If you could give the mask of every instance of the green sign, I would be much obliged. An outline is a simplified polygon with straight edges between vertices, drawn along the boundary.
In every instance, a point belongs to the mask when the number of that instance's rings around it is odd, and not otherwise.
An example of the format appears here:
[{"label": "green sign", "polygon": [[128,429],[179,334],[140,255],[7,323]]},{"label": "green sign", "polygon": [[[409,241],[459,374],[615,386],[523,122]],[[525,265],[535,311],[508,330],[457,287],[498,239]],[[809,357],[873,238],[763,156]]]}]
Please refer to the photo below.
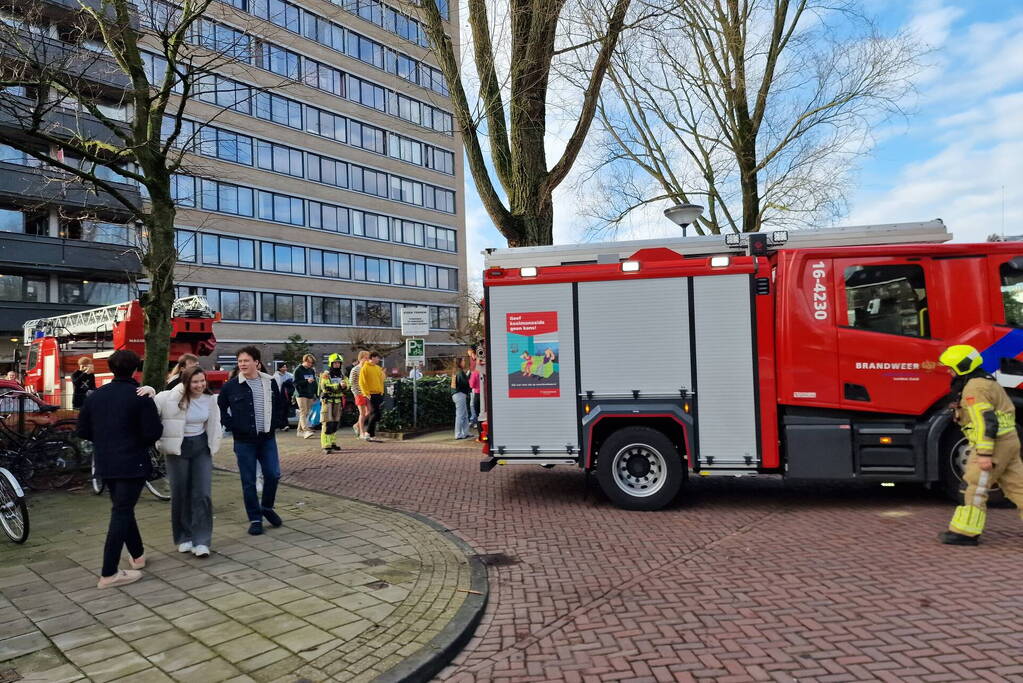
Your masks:
[{"label": "green sign", "polygon": [[420,338],[410,338],[406,340],[406,362],[410,364],[417,363],[421,363],[425,361],[425,340]]}]

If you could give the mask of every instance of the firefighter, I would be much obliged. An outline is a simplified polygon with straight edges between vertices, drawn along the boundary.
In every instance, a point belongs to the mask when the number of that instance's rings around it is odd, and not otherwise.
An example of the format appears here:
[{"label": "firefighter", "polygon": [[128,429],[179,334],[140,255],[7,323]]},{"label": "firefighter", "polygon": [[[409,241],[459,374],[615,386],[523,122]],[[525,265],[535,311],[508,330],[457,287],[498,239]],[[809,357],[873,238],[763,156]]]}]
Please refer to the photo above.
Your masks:
[{"label": "firefighter", "polygon": [[321,402],[321,421],[323,426],[321,432],[321,445],[325,455],[334,450],[340,450],[336,443],[336,436],[344,404],[344,398],[343,391],[346,387],[345,376],[342,368],[343,360],[342,354],[334,353],[328,357],[328,367],[320,376],[318,391]]},{"label": "firefighter", "polygon": [[941,354],[939,362],[948,367],[953,376],[952,389],[954,418],[970,443],[970,451],[963,478],[967,484],[962,505],[957,507],[948,530],[938,536],[942,543],[954,545],[977,545],[985,524],[988,493],[997,483],[1007,497],[1019,506],[1023,517],[1023,462],[1020,457],[1020,442],[1016,431],[1014,406],[1004,389],[982,367],[982,357],[976,349],[967,345],[954,345]]}]

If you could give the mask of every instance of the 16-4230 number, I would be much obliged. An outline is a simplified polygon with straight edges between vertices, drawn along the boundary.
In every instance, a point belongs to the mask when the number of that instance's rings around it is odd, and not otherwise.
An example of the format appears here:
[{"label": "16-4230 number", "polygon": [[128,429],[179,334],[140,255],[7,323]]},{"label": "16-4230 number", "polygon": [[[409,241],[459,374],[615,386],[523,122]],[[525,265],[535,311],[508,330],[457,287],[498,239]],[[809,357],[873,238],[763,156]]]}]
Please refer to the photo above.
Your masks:
[{"label": "16-4230 number", "polygon": [[827,282],[826,277],[825,262],[822,261],[811,265],[812,270],[811,274],[814,280],[812,296],[813,304],[813,314],[815,319],[822,321],[827,320],[829,315],[829,306]]}]

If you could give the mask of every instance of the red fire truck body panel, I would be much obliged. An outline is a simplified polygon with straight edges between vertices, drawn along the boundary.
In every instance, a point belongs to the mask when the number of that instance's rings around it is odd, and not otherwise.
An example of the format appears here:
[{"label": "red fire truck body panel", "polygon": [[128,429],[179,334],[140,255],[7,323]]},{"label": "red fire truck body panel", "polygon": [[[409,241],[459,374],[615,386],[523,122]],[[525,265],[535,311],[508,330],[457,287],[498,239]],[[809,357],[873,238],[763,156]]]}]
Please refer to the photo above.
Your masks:
[{"label": "red fire truck body panel", "polygon": [[[133,351],[145,360],[145,314],[138,300],[88,311],[26,323],[26,343],[29,347],[25,377],[25,387],[35,392],[50,404],[70,406],[71,394],[68,377],[76,370],[79,357],[90,356],[94,361],[97,387],[113,379],[105,360],[113,351],[124,349]],[[201,310],[182,311],[173,318],[169,356],[172,361],[186,353],[201,356],[210,355],[216,343],[213,327],[221,316],[209,310],[207,304],[202,299]],[[215,391],[227,381],[228,373],[224,371],[207,371],[207,382]]]},{"label": "red fire truck body panel", "polygon": [[[1023,250],[1014,243],[939,244],[950,238],[940,222],[856,229],[811,231],[796,237],[803,246],[765,248],[767,236],[756,236],[757,246],[737,254],[697,237],[693,254],[683,239],[666,246],[595,245],[593,257],[585,258],[586,245],[504,250],[488,256],[485,274],[487,354],[485,472],[497,464],[575,464],[594,471],[615,503],[645,509],[661,506],[673,465],[650,435],[659,433],[671,442],[686,470],[703,474],[782,473],[792,478],[943,482],[953,477],[959,436],[946,412],[949,377],[935,360],[951,344],[971,344],[983,352],[985,365],[1023,406],[1023,326]],[[532,334],[511,324],[531,319],[558,324]],[[902,229],[923,231],[919,244],[899,235]],[[554,370],[536,371],[550,359]],[[617,384],[601,375],[623,376]]]}]

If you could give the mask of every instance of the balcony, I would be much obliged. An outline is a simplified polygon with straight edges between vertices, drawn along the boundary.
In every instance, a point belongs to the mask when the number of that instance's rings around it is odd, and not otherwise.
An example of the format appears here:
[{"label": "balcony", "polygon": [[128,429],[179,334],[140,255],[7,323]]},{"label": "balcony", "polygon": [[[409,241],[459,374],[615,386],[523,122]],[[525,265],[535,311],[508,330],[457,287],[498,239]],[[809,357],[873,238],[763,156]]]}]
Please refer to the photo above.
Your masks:
[{"label": "balcony", "polygon": [[[50,134],[65,138],[78,137],[83,140],[91,140],[114,145],[124,144],[110,129],[94,117],[83,112],[77,112],[59,107],[54,107],[44,114],[41,129]],[[26,98],[5,94],[0,109],[0,130],[9,135],[16,135],[25,139],[32,139],[25,131],[25,121],[33,115],[35,102]]]},{"label": "balcony", "polygon": [[100,279],[105,278],[125,279],[142,275],[142,267],[137,250],[127,246],[12,233],[0,233],[0,260],[5,270],[12,272],[41,272],[59,274],[72,274],[86,278]]},{"label": "balcony", "polygon": [[13,336],[15,331],[20,338],[25,321],[59,315],[95,308],[93,305],[68,304],[64,303],[4,301],[0,301],[0,329],[4,334]]},{"label": "balcony", "polygon": [[96,90],[114,95],[129,89],[131,84],[129,77],[119,68],[113,59],[105,55],[23,29],[5,29],[4,39],[0,42],[0,59],[37,67],[43,65],[69,74],[75,82],[76,90]]},{"label": "balcony", "polygon": [[[102,218],[114,220],[130,218],[130,213],[120,201],[105,193],[97,193],[86,183],[57,171],[10,163],[0,162],[0,202],[29,207],[37,207],[42,204],[54,204],[86,210]],[[111,183],[140,207],[141,195],[135,186],[119,183]]]}]

